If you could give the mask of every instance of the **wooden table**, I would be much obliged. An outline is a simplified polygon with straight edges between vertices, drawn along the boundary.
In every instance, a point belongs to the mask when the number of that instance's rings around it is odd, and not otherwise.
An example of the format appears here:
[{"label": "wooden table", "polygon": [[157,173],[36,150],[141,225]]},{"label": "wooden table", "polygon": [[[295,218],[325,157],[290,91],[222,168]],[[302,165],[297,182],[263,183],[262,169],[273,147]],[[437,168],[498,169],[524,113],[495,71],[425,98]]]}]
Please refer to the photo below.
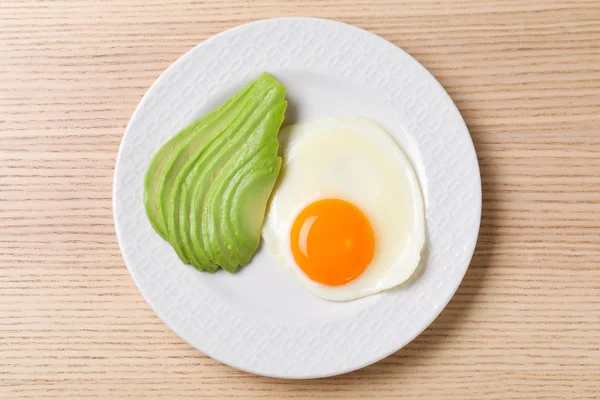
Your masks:
[{"label": "wooden table", "polygon": [[[480,0],[375,2],[371,0],[198,2],[145,0],[19,1],[3,0],[0,7],[0,399],[183,398],[282,398],[559,399],[600,399],[600,4],[599,0],[561,2]],[[342,20],[373,31],[408,51],[434,74],[456,102],[469,126],[479,157],[483,183],[483,212],[480,238],[471,267],[453,300],[433,325],[407,347],[373,366],[340,377],[309,381],[274,380],[240,372],[205,357],[170,331],[154,314],[134,286],[121,258],[113,227],[111,195],[114,161],[124,128],[139,99],[157,76],[183,52],[214,34],[250,20],[287,15],[310,15]]]}]

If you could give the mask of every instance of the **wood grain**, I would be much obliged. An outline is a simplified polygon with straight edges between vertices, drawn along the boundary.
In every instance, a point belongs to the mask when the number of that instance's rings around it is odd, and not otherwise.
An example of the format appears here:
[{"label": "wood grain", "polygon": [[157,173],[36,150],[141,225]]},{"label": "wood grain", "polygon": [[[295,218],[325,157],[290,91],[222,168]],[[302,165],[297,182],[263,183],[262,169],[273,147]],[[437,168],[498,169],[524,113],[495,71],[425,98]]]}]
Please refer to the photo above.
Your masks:
[{"label": "wood grain", "polygon": [[[522,399],[599,399],[600,390],[600,2],[596,1],[501,1],[497,0],[415,1],[212,1],[25,1],[3,0],[0,9],[0,399],[182,398],[305,399],[323,398]],[[122,260],[115,237],[111,209],[111,188],[115,156],[126,124],[139,99],[161,71],[192,46],[221,31],[248,21],[286,15],[310,15],[342,20],[373,31],[408,51],[436,76],[457,103],[471,131],[481,166],[484,200],[481,233],[473,262],[457,294],[436,322],[407,347],[373,366],[339,377],[310,381],[275,380],[242,373],[205,357],[176,336],[152,312],[134,286]]]}]

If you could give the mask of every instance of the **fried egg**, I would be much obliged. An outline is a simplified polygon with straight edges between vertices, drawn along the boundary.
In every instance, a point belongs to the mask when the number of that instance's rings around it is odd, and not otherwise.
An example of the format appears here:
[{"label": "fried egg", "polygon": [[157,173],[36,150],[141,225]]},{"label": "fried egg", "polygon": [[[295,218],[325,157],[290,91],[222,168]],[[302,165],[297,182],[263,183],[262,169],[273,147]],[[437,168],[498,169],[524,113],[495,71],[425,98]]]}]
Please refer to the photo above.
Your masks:
[{"label": "fried egg", "polygon": [[425,223],[423,199],[417,178],[409,160],[388,134],[374,122],[362,117],[346,117],[319,121],[287,127],[280,132],[283,166],[269,209],[263,229],[263,238],[279,264],[313,293],[328,300],[345,301],[359,298],[392,288],[406,281],[418,267],[425,240]]}]

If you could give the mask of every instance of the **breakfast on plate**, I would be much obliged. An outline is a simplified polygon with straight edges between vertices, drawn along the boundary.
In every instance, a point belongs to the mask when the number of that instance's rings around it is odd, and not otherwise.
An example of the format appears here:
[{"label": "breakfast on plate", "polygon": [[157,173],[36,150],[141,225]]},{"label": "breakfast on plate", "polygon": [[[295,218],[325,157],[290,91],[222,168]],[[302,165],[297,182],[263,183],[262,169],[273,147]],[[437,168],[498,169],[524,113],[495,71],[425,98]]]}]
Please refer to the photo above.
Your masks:
[{"label": "breakfast on plate", "polygon": [[[258,247],[261,235],[280,265],[312,292],[325,299],[339,301],[352,300],[392,288],[406,281],[416,271],[425,239],[425,223],[423,199],[416,175],[407,157],[385,131],[372,121],[361,117],[332,118],[288,127],[279,132],[286,108],[285,87],[267,73],[263,73],[218,108],[190,124],[160,148],[151,161],[145,176],[144,201],[147,216],[157,233],[169,242],[182,261],[202,271],[215,272],[219,267],[231,273],[249,262]],[[278,157],[279,140],[283,145]]]}]

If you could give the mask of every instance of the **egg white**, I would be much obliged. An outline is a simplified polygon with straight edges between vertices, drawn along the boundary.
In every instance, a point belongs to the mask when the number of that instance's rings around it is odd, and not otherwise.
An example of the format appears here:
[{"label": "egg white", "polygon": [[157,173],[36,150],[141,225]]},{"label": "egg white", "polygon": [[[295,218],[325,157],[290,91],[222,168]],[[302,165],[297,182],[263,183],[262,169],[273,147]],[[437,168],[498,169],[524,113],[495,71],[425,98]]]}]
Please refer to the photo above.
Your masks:
[{"label": "egg white", "polygon": [[[283,158],[283,165],[275,192],[271,200],[263,229],[263,238],[280,265],[313,293],[328,300],[345,301],[359,298],[392,288],[406,281],[417,269],[425,239],[425,223],[423,199],[417,178],[410,162],[402,151],[384,130],[370,120],[360,117],[347,117],[327,119],[305,124],[290,126],[279,132]],[[370,221],[375,237],[375,252],[371,262],[363,274],[349,283],[339,286],[328,286],[310,280],[297,265],[292,254],[290,243],[290,229],[298,213],[313,201],[328,198],[339,198],[350,202],[360,208]]]}]

